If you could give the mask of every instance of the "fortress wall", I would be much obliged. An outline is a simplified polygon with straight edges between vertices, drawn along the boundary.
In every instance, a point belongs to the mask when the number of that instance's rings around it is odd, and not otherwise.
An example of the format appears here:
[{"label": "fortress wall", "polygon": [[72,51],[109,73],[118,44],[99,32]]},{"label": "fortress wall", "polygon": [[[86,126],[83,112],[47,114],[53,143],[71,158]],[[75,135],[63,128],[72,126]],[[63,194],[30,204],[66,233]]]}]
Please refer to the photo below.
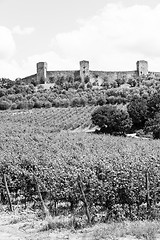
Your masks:
[{"label": "fortress wall", "polygon": [[47,80],[48,82],[56,80],[57,78],[64,77],[65,80],[67,77],[72,77],[73,79],[78,76],[80,76],[80,71],[72,70],[74,71],[47,71]]},{"label": "fortress wall", "polygon": [[117,79],[123,79],[121,78],[128,80],[126,79],[133,78],[134,78],[138,76],[137,71],[115,71],[111,72],[103,71],[90,71],[90,78],[101,78],[105,80],[113,81]]},{"label": "fortress wall", "polygon": [[25,82],[25,84],[31,84],[32,81],[36,81],[37,79],[37,74],[35,74],[24,78],[22,78],[23,82]]},{"label": "fortress wall", "polygon": [[92,83],[96,80],[103,83],[103,81],[113,81],[117,79],[122,79],[126,80],[130,78],[136,78],[143,75],[147,76],[148,75],[152,77],[152,76],[157,78],[160,79],[160,72],[149,72],[148,74],[148,62],[143,60],[137,61],[137,70],[133,71],[90,71],[89,68],[89,61],[83,60],[84,61],[80,61],[80,68],[79,70],[67,71],[47,71],[47,63],[45,62],[41,62],[37,63],[37,74],[24,78],[23,79],[26,84],[30,83],[33,80],[38,80],[39,83],[53,83],[59,78],[63,77],[65,81],[66,80],[69,80],[69,77],[75,79],[80,77],[82,82],[84,81],[85,77],[89,76]]},{"label": "fortress wall", "polygon": [[[89,75],[91,79],[95,79],[99,78],[104,79],[111,81],[115,81],[114,80],[123,78],[127,80],[129,78],[134,78],[138,76],[137,73],[137,71],[115,71],[111,72],[103,71],[89,71]],[[54,82],[57,78],[62,77],[64,77],[65,80],[67,77],[71,77],[75,79],[78,76],[80,76],[80,71],[47,71],[47,82]]]},{"label": "fortress wall", "polygon": [[148,72],[148,75],[152,77],[155,77],[160,79],[160,72]]},{"label": "fortress wall", "polygon": [[[134,78],[138,76],[137,73],[137,71],[114,71],[110,72],[104,71],[90,71],[89,73],[90,79],[94,81],[94,80],[98,78],[103,80],[114,81],[114,80],[123,78],[127,80],[129,78]],[[77,77],[80,77],[80,72],[79,70],[75,70],[71,71],[67,70],[69,71],[47,71],[47,78],[46,83],[54,83],[57,78],[65,77],[63,78],[65,79],[71,77],[74,79]],[[37,74],[36,74],[23,78],[23,80],[26,84],[30,84],[32,81],[33,80],[37,80]],[[157,74],[160,78],[160,73],[158,73]]]}]

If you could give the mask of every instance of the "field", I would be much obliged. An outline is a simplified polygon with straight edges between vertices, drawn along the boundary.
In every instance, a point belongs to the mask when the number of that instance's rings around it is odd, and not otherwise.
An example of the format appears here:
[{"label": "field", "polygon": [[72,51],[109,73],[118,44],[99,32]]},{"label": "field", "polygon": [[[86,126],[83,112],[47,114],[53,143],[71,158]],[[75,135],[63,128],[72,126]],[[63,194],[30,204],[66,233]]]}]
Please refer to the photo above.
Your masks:
[{"label": "field", "polygon": [[[60,217],[67,220],[65,225],[64,220],[56,223],[52,220],[47,222],[43,230],[52,229],[56,226],[82,229],[87,225],[89,218],[86,212],[88,206],[91,224],[97,224],[107,223],[111,221],[158,221],[160,218],[160,211],[159,207],[160,197],[160,144],[159,140],[139,139],[135,139],[119,137],[115,137],[108,135],[100,135],[71,131],[80,127],[84,129],[91,126],[91,113],[96,107],[87,107],[83,108],[54,109],[56,108],[47,109],[31,110],[22,112],[16,111],[8,111],[0,113],[0,150],[0,185],[1,197],[5,204],[8,204],[3,176],[5,173],[10,192],[12,204],[14,209],[20,206],[29,209],[40,211],[41,207],[38,196],[37,187],[39,188],[46,206],[49,210],[54,220]],[[136,236],[126,230],[125,235],[129,235]],[[93,239],[106,239],[99,235]],[[109,230],[102,229],[103,235]],[[41,211],[39,216],[43,217],[43,212]],[[15,223],[21,220],[18,214],[18,219]],[[123,237],[122,233],[117,237]],[[83,204],[86,199],[87,205]],[[39,238],[36,239],[45,239],[45,237]],[[159,229],[154,232],[158,233]],[[83,192],[85,196],[84,200]]]},{"label": "field", "polygon": [[32,110],[20,111],[4,111],[6,112],[1,111],[0,114],[1,121],[0,124],[1,131],[0,133],[1,135],[4,130],[6,135],[7,132],[12,135],[13,131],[15,134],[19,132],[23,133],[24,130],[29,131],[36,131],[36,129],[43,132],[58,132],[62,130],[73,130],[79,127],[85,128],[91,125],[91,113],[97,108],[94,106],[85,106],[87,107],[69,108],[56,108]]}]

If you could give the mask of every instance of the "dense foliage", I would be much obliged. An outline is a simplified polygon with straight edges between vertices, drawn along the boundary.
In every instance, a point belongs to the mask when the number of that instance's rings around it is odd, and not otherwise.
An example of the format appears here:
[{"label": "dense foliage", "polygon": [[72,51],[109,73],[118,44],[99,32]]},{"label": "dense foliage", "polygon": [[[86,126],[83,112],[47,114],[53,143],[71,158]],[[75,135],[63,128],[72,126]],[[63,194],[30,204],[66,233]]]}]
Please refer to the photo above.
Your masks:
[{"label": "dense foliage", "polygon": [[[94,82],[87,78],[85,80],[82,84],[80,77],[76,76],[74,80],[72,77],[66,77],[68,78],[61,77],[57,79],[51,79],[51,84],[47,85],[38,85],[34,83],[31,83],[27,85],[20,79],[16,79],[16,81],[12,81],[8,79],[0,79],[0,104],[0,110],[8,109],[8,107],[11,109],[24,109],[39,108],[62,107],[66,107],[70,106],[75,107],[89,105],[119,104],[128,104],[133,97],[143,98],[147,100],[149,98],[159,91],[160,87],[160,83],[159,79],[153,79],[149,77],[144,78],[130,79],[126,80],[122,79],[118,79],[114,81],[109,81],[108,79],[104,79],[104,81],[99,82],[98,78]],[[7,108],[3,106],[3,101],[7,102]]]},{"label": "dense foliage", "polygon": [[92,115],[92,120],[93,124],[97,125],[104,131],[112,134],[115,133],[123,134],[128,132],[131,129],[132,125],[132,120],[129,116],[129,115],[126,110],[121,109],[116,106],[109,105],[105,105],[105,106],[100,107],[93,112]]},{"label": "dense foliage", "polygon": [[[131,219],[141,218],[139,209],[144,202],[145,205],[147,192],[146,187],[146,172],[149,172],[149,181],[150,185],[149,192],[153,208],[160,200],[160,187],[159,183],[160,175],[159,148],[159,142],[152,142],[136,140],[129,141],[123,138],[104,136],[95,136],[83,134],[62,134],[55,136],[50,136],[38,134],[30,136],[20,134],[13,138],[8,138],[3,135],[3,140],[0,144],[1,149],[0,158],[1,159],[0,170],[1,178],[3,173],[7,173],[7,179],[12,196],[12,201],[17,200],[16,196],[20,199],[27,202],[32,201],[36,196],[36,188],[34,178],[36,176],[39,182],[41,191],[45,199],[49,198],[57,202],[61,202],[70,203],[71,211],[76,210],[78,202],[83,201],[78,185],[77,178],[80,173],[83,183],[84,190],[90,209],[96,208],[106,211],[106,220],[110,214],[117,206],[122,207],[125,217],[131,217]],[[5,195],[3,179],[1,179],[1,190]]]},{"label": "dense foliage", "polygon": [[[109,217],[119,218],[142,219],[146,217],[157,218],[158,216],[155,210],[160,199],[160,163],[159,158],[160,152],[159,141],[153,140],[130,139],[121,137],[116,137],[104,135],[94,135],[82,133],[70,133],[68,132],[56,133],[55,122],[59,115],[59,122],[62,117],[62,112],[67,113],[63,115],[67,119],[69,116],[65,109],[55,109],[49,110],[43,110],[20,112],[1,112],[0,133],[1,140],[0,145],[0,183],[1,200],[6,203],[7,202],[5,186],[4,187],[3,175],[5,172],[11,195],[11,199],[14,204],[21,203],[38,202],[38,197],[34,178],[37,178],[40,188],[44,200],[54,201],[56,203],[66,203],[71,212],[78,211],[80,202],[83,201],[82,195],[78,186],[78,175],[81,175],[85,195],[91,212],[95,218],[102,211],[104,212],[103,219],[105,222]],[[146,196],[149,196],[149,200],[151,204],[150,208],[145,208],[146,200]],[[70,113],[74,115],[72,111],[78,112],[80,109],[83,113],[83,108],[70,109]],[[146,175],[148,173],[149,189],[146,188]],[[77,120],[81,117],[77,114]],[[88,107],[85,112],[89,111]]]},{"label": "dense foliage", "polygon": [[139,97],[133,97],[129,103],[127,107],[127,110],[129,114],[132,119],[133,123],[133,127],[136,129],[140,129],[144,128],[145,123],[148,117],[148,111],[147,100],[143,98]]}]

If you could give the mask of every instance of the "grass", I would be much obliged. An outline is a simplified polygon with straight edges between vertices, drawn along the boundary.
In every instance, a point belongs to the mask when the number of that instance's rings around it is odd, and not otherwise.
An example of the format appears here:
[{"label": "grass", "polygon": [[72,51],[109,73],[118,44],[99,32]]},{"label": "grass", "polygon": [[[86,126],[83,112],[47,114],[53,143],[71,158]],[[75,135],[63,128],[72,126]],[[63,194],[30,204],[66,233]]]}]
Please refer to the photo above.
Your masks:
[{"label": "grass", "polygon": [[[78,234],[81,233],[83,237],[83,238],[80,239],[91,240],[117,240],[122,238],[127,240],[130,239],[137,239],[152,240],[156,240],[158,235],[159,233],[160,235],[160,222],[155,221],[149,222],[151,221],[137,221],[133,222],[125,221],[127,222],[115,223],[115,222],[108,224],[97,224],[89,228],[84,228],[75,232]],[[73,219],[69,217],[59,216],[60,217],[51,218],[44,221],[39,231],[47,231],[51,229],[54,230],[60,229],[61,231],[65,231],[65,229],[69,230],[67,229],[73,230],[74,226]]]},{"label": "grass", "polygon": [[40,231],[47,231],[51,229],[53,230],[60,229],[69,229],[73,228],[73,219],[68,216],[58,216],[54,217],[54,218],[50,216],[51,217],[46,218],[42,223],[42,225],[39,230]]},{"label": "grass", "polygon": [[118,223],[104,224],[100,225],[97,229],[93,231],[93,235],[92,239],[95,240],[101,240],[103,239],[108,240],[110,239],[115,240],[122,237],[127,239],[129,235],[130,236],[134,237],[137,239],[155,240],[158,233],[159,235],[160,231],[160,222],[154,221],[153,222],[147,221],[136,221],[134,222],[128,222]]},{"label": "grass", "polygon": [[[77,215],[75,219],[71,214],[66,216],[62,215],[54,217],[49,217],[42,221],[36,217],[36,213],[34,213],[26,210],[22,212],[12,213],[8,215],[6,212],[6,217],[11,219],[7,224],[7,229],[12,229],[13,232],[18,227],[20,235],[22,229],[30,232],[39,234],[39,239],[43,239],[43,236],[52,232],[53,236],[58,236],[55,234],[61,235],[64,240],[66,236],[66,233],[68,237],[69,235],[69,239],[84,240],[135,240],[139,239],[148,240],[158,240],[158,236],[160,236],[160,222],[156,221],[132,221],[116,222],[96,224],[89,227],[83,219],[80,219]],[[79,223],[82,227],[79,229],[75,229],[75,223]],[[16,227],[13,226],[17,223]]]}]

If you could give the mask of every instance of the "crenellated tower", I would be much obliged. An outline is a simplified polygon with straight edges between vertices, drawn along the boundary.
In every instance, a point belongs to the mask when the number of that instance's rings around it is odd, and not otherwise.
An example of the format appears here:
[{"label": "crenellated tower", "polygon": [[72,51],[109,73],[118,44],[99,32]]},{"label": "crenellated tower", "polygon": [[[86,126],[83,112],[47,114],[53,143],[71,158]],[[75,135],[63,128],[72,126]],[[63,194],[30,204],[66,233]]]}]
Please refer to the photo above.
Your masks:
[{"label": "crenellated tower", "polygon": [[45,62],[40,62],[38,63],[37,64],[37,79],[38,83],[42,84],[46,83],[47,73],[47,63]]},{"label": "crenellated tower", "polygon": [[80,76],[82,80],[83,83],[85,78],[86,77],[88,76],[89,78],[89,61],[83,60],[84,61],[80,61]]},{"label": "crenellated tower", "polygon": [[145,77],[148,73],[148,62],[144,60],[139,60],[141,61],[137,61],[137,70],[138,76],[140,76],[145,75]]}]

